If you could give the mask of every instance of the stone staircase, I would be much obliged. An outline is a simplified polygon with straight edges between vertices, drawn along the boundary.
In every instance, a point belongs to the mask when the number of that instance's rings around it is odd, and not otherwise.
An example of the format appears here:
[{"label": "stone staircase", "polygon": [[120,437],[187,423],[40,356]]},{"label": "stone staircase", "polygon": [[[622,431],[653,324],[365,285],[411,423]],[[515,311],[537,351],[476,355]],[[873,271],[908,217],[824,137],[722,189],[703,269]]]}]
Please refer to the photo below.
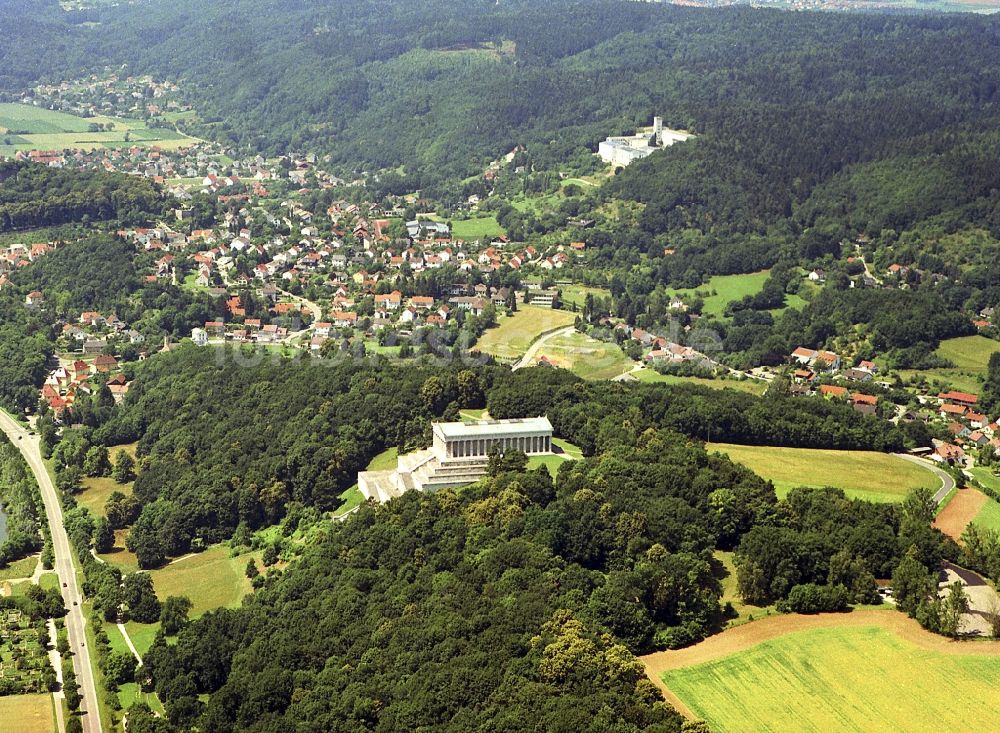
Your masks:
[{"label": "stone staircase", "polygon": [[452,459],[442,462],[434,451],[426,449],[399,456],[396,471],[368,471],[359,474],[359,487],[365,496],[374,498],[381,503],[411,490],[430,491],[463,486],[480,480],[487,474],[488,458]]}]

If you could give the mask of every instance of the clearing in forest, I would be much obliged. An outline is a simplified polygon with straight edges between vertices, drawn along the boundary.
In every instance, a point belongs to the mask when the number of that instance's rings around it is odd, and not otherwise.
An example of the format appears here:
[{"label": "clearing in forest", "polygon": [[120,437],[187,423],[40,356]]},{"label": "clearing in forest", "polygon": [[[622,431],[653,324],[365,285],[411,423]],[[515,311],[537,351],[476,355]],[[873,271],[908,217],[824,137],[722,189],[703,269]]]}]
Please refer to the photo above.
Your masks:
[{"label": "clearing in forest", "polygon": [[208,611],[224,607],[231,608],[239,606],[242,600],[251,590],[250,582],[244,572],[251,557],[255,558],[260,568],[260,553],[248,553],[232,557],[229,548],[223,545],[216,545],[199,553],[175,559],[164,567],[151,571],[156,593],[161,601],[170,596],[188,596],[192,601],[191,617],[197,617]]},{"label": "clearing in forest", "polygon": [[689,304],[697,297],[697,293],[704,293],[704,305],[702,311],[705,315],[715,316],[721,318],[728,303],[734,300],[739,300],[748,295],[754,295],[762,290],[765,283],[770,274],[769,269],[754,273],[734,275],[720,275],[710,278],[708,282],[697,288],[680,290],[670,289],[670,294],[679,296]]}]

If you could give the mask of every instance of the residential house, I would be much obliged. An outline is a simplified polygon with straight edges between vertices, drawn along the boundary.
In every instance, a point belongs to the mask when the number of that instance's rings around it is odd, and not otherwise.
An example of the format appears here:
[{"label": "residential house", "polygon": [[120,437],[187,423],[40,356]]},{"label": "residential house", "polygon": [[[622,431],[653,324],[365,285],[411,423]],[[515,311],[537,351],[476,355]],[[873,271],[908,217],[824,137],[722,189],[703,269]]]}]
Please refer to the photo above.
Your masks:
[{"label": "residential house", "polygon": [[851,403],[854,410],[862,414],[869,415],[876,415],[878,398],[876,396],[859,393],[854,393],[851,397]]},{"label": "residential house", "polygon": [[824,384],[819,386],[819,393],[823,396],[828,398],[847,399],[849,395],[848,390],[844,387],[841,386]]},{"label": "residential house", "polygon": [[978,400],[978,395],[951,390],[937,395],[938,399],[949,403],[971,407],[975,406]]}]

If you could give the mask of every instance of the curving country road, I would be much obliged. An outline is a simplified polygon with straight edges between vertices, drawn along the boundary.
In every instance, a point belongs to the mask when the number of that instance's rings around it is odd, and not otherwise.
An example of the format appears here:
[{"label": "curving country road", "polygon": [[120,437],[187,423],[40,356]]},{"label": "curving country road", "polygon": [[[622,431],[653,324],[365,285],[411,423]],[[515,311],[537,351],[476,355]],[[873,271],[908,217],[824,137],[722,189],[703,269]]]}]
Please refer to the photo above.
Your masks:
[{"label": "curving country road", "polygon": [[945,471],[939,468],[928,461],[909,454],[896,453],[895,455],[910,462],[920,466],[936,474],[942,482],[941,488],[935,493],[933,498],[936,504],[940,505],[944,500],[950,491],[955,488],[956,484],[954,478]]},{"label": "curving country road", "polygon": [[549,340],[556,337],[573,333],[575,330],[575,326],[571,326],[553,331],[543,335],[533,342],[522,357],[511,369],[515,370],[526,367],[531,365],[533,359],[544,344]]},{"label": "curving country road", "polygon": [[94,673],[85,643],[85,620],[80,603],[82,599],[73,563],[71,546],[63,524],[61,505],[57,491],[44,465],[39,448],[40,436],[30,434],[5,412],[0,411],[0,428],[19,449],[33,472],[39,485],[52,538],[55,558],[54,569],[62,586],[62,593],[65,606],[69,609],[66,624],[75,673],[83,698],[80,710],[85,713],[81,718],[84,733],[102,733]]}]

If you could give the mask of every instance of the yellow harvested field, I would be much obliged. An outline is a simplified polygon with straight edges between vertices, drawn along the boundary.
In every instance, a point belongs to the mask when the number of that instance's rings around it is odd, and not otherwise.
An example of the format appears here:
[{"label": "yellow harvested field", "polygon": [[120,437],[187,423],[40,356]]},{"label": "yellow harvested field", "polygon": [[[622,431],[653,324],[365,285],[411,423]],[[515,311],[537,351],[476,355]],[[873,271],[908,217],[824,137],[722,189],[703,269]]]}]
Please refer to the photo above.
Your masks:
[{"label": "yellow harvested field", "polygon": [[963,730],[983,730],[984,721],[1000,720],[1000,690],[994,682],[1000,677],[1000,642],[952,641],[923,630],[915,621],[893,610],[866,610],[843,614],[796,615],[772,617],[734,628],[687,649],[658,653],[642,658],[650,677],[685,716],[707,720],[714,733],[841,733],[916,733]]},{"label": "yellow harvested field", "polygon": [[0,728],[6,733],[52,733],[55,727],[52,696],[45,694],[39,695],[17,695],[0,697]]},{"label": "yellow harvested field", "polygon": [[499,317],[499,325],[484,332],[477,345],[481,352],[504,358],[514,358],[523,355],[534,340],[544,333],[561,327],[572,326],[576,316],[568,311],[556,310],[528,305],[522,305],[511,317]]}]

